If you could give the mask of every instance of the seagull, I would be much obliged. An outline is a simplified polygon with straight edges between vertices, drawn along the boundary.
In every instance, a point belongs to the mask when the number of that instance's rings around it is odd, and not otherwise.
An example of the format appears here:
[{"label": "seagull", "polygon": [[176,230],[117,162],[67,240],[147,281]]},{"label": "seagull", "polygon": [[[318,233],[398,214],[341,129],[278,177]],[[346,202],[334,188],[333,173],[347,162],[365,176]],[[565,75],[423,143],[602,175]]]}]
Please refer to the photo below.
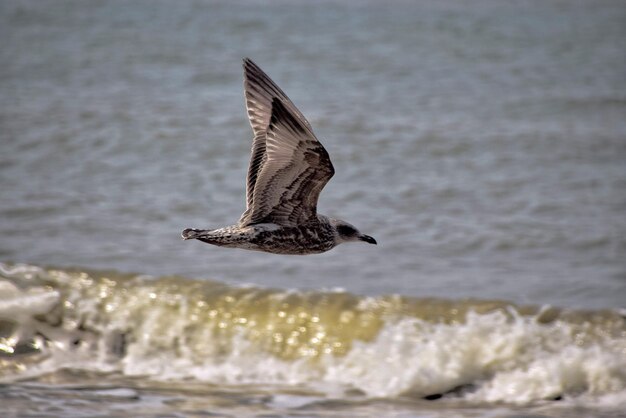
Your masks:
[{"label": "seagull", "polygon": [[213,230],[187,228],[181,233],[184,240],[195,239],[206,243],[224,247],[245,249],[280,254],[303,255],[325,252],[344,242],[361,241],[372,244],[377,244],[375,239],[362,233],[348,222],[318,214],[317,205],[319,194],[335,172],[327,152],[314,134],[310,124],[282,90],[250,58],[243,58],[244,88],[247,112],[254,135],[246,186],[246,209],[237,224]]}]

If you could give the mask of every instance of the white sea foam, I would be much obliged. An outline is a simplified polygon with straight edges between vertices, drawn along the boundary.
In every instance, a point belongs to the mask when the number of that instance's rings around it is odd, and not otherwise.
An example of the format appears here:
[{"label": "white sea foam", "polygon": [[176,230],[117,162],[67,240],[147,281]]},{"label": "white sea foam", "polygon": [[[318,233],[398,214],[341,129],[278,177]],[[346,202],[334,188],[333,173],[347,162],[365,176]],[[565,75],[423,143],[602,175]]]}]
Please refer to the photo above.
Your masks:
[{"label": "white sea foam", "polygon": [[[1,283],[0,317],[16,326],[11,333],[1,337],[2,350],[9,355],[16,346],[32,356],[15,356],[15,362],[27,361],[13,371],[3,371],[4,381],[70,368],[112,372],[161,380],[194,380],[213,383],[246,384],[306,385],[332,396],[339,396],[347,390],[358,390],[370,397],[422,396],[442,394],[478,403],[526,404],[558,398],[571,402],[626,405],[626,334],[619,319],[615,329],[595,328],[597,324],[557,319],[547,322],[538,316],[519,315],[515,309],[480,314],[471,311],[465,318],[448,323],[428,321],[398,313],[384,315],[382,326],[371,340],[350,339],[345,341],[346,353],[327,353],[303,350],[294,355],[279,350],[263,337],[264,328],[237,325],[236,317],[229,317],[228,322],[198,315],[197,306],[203,299],[192,302],[187,292],[194,292],[198,282],[155,281],[136,279],[122,283],[103,278],[97,281],[87,275],[58,273],[53,277],[40,270],[27,273],[43,280],[38,284],[28,279],[19,286],[7,280]],[[359,309],[376,308],[375,299],[365,298],[359,301]],[[249,304],[249,299],[241,298],[237,303]],[[297,331],[298,325],[293,323],[288,330]],[[231,311],[223,310],[222,315],[231,315]],[[12,279],[12,275],[4,271],[5,277]],[[56,285],[40,285],[56,281]]]},{"label": "white sea foam", "polygon": [[343,358],[331,359],[325,379],[337,381],[357,387],[371,396],[393,396],[410,393],[425,395],[445,392],[464,385],[474,385],[462,395],[468,400],[525,404],[539,400],[582,395],[599,395],[611,393],[626,403],[626,339],[622,338],[601,341],[588,345],[578,345],[573,338],[574,331],[571,325],[566,323],[539,324],[532,318],[518,316],[511,322],[501,311],[484,315],[470,314],[465,324],[435,324],[413,319],[405,319],[385,327],[374,343],[359,343]]},{"label": "white sea foam", "polygon": [[[263,352],[242,334],[233,335],[229,351],[220,351],[221,342],[208,335],[201,338],[206,344],[201,353],[184,345],[171,346],[176,336],[165,333],[160,340],[163,346],[153,340],[149,346],[139,341],[131,345],[122,366],[125,373],[151,376],[167,379],[192,378],[207,382],[236,384],[249,383],[304,384],[325,388],[335,396],[337,387],[357,389],[372,397],[394,397],[400,395],[426,396],[465,387],[458,395],[469,401],[525,404],[559,397],[571,399],[584,396],[588,401],[610,395],[613,402],[626,404],[626,342],[624,338],[608,339],[580,345],[573,339],[574,331],[570,324],[560,322],[541,324],[528,317],[516,317],[511,321],[502,311],[483,315],[470,314],[464,324],[437,324],[406,318],[387,324],[373,342],[357,342],[345,356],[325,355],[318,359],[308,358],[286,361]],[[143,330],[148,334],[154,332],[153,325]]]}]

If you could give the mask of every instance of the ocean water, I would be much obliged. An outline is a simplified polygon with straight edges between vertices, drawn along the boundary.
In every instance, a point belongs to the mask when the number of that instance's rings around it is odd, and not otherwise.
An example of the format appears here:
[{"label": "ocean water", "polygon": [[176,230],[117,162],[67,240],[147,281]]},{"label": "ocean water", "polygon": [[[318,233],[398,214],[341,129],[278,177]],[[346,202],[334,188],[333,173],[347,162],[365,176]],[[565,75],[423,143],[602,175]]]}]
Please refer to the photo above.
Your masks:
[{"label": "ocean water", "polygon": [[[30,1],[0,1],[0,401],[2,416],[107,416],[189,416],[201,415],[234,416],[560,417],[621,416],[626,406],[626,171],[626,6],[622,0],[577,1],[573,0],[376,2]],[[241,58],[252,57],[283,89],[306,116],[329,153],[337,172],[320,197],[319,212],[347,220],[378,240],[379,246],[347,244],[319,256],[283,256],[219,248],[179,239],[185,227],[219,227],[235,222],[245,207],[244,190],[251,138],[243,101]]]},{"label": "ocean water", "polygon": [[620,416],[626,401],[626,316],[613,310],[580,311],[546,307],[520,306],[496,300],[452,300],[394,296],[364,297],[341,291],[302,291],[228,285],[216,281],[187,279],[173,276],[159,278],[103,272],[47,270],[27,265],[0,265],[0,373],[2,408],[6,416],[90,416],[95,409],[104,416],[127,416],[130,407],[134,416],[316,416],[514,417],[517,410],[534,417]]}]

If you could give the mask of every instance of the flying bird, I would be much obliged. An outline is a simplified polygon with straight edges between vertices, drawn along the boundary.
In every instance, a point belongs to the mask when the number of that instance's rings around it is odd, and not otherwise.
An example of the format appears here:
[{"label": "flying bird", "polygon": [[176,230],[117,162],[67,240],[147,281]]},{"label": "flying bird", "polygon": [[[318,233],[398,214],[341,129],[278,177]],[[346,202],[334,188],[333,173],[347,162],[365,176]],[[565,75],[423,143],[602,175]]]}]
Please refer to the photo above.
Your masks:
[{"label": "flying bird", "polygon": [[317,202],[321,191],[334,174],[334,169],[327,152],[314,134],[310,124],[282,90],[249,58],[243,60],[244,76],[244,88],[247,112],[254,135],[246,186],[247,207],[237,224],[213,230],[187,228],[181,233],[184,240],[194,239],[219,246],[261,251],[272,253],[301,255],[325,252],[344,242],[361,241],[376,245],[376,240],[345,221],[317,214]]}]

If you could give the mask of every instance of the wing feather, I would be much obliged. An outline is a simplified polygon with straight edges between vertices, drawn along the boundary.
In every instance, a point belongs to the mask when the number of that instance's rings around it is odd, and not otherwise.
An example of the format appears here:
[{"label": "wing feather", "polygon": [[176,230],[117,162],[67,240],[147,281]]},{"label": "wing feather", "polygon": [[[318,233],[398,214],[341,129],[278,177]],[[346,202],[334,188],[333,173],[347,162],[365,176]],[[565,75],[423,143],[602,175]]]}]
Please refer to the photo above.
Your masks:
[{"label": "wing feather", "polygon": [[303,125],[311,129],[310,124],[282,90],[249,58],[245,58],[243,62],[244,74],[244,90],[247,112],[254,135],[251,155],[246,184],[246,200],[247,208],[241,218],[240,223],[249,223],[251,209],[253,205],[254,191],[257,180],[258,174],[266,159],[266,137],[272,111],[272,100],[277,97]]},{"label": "wing feather", "polygon": [[280,98],[274,98],[268,127],[266,132],[265,151],[263,161],[256,175],[251,207],[248,210],[247,224],[271,222],[286,226],[294,226],[306,223],[316,216],[316,207],[320,192],[334,174],[334,169],[327,152],[312,132],[309,125],[303,123],[302,118],[292,112]]}]

